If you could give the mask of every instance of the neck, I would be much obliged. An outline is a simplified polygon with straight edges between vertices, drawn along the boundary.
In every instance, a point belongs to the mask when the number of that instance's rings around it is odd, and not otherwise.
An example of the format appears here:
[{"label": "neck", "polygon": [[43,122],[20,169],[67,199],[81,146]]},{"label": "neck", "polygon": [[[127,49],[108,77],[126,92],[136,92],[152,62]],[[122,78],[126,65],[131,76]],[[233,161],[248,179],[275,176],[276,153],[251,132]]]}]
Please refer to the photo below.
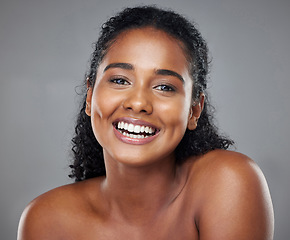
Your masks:
[{"label": "neck", "polygon": [[182,190],[186,182],[186,174],[181,174],[181,167],[176,167],[174,157],[149,166],[136,167],[128,166],[106,159],[107,174],[102,186],[103,192],[110,205],[111,211],[118,212],[122,219],[130,220],[136,222],[140,221],[144,222],[154,218],[174,201]]}]

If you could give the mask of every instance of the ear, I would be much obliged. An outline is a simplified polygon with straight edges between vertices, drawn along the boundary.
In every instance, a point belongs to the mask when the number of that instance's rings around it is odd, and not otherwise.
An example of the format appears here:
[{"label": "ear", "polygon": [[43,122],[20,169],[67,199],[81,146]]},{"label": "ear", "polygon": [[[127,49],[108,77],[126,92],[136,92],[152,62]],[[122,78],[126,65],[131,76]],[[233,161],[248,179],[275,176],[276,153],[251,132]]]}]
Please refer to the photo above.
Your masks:
[{"label": "ear", "polygon": [[193,105],[192,103],[191,107],[188,120],[188,124],[187,128],[190,130],[192,130],[196,129],[198,121],[199,118],[202,112],[204,105],[204,99],[205,97],[203,93],[202,94],[201,92],[200,97],[198,102],[193,102]]},{"label": "ear", "polygon": [[87,91],[86,102],[86,106],[85,113],[89,116],[91,116],[91,104],[93,89],[90,83],[89,84],[89,80],[87,80]]}]

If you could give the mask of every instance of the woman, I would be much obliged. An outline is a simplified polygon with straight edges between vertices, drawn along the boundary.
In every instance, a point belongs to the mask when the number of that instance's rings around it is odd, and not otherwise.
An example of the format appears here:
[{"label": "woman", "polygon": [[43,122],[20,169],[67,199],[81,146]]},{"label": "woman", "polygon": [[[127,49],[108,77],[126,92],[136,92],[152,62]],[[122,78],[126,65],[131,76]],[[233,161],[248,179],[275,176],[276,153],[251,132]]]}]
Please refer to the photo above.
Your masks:
[{"label": "woman", "polygon": [[61,187],[45,193],[30,203],[24,212],[20,222],[18,240],[47,239],[188,239],[215,240],[240,239],[267,240],[273,238],[273,209],[267,184],[262,173],[252,160],[242,154],[226,150],[233,142],[220,136],[212,123],[206,91],[208,67],[207,46],[197,29],[189,22],[178,14],[153,7],[138,7],[126,9],[105,23],[91,59],[91,66],[86,78],[87,92],[78,119],[73,150],[75,159],[73,164],[71,177],[76,179],[76,183]]}]

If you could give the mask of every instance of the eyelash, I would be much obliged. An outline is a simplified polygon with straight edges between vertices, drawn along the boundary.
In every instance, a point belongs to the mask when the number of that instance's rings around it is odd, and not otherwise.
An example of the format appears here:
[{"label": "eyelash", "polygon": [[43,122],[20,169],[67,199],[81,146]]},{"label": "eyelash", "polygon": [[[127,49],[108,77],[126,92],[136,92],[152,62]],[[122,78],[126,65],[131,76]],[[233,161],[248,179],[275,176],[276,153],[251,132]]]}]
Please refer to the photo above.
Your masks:
[{"label": "eyelash", "polygon": [[[154,89],[162,92],[176,92],[176,88],[173,86],[166,84],[162,84],[155,86]],[[131,83],[127,80],[122,77],[115,77],[111,79],[109,79],[109,82],[117,85],[130,85]]]},{"label": "eyelash", "polygon": [[115,77],[117,78],[113,78],[109,80],[109,82],[119,85],[129,85],[130,84],[129,81],[128,81],[125,79],[121,77]]},{"label": "eyelash", "polygon": [[172,86],[164,84],[160,84],[162,85],[159,85],[155,87],[154,88],[154,89],[159,90],[165,92],[174,92],[177,90]]}]

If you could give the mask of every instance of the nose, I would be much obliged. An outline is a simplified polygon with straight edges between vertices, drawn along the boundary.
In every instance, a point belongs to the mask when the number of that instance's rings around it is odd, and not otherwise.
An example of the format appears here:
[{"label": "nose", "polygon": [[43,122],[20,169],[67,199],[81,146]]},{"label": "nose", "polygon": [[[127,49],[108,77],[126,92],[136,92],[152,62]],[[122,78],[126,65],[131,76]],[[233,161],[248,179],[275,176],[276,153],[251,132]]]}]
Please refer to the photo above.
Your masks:
[{"label": "nose", "polygon": [[151,114],[153,110],[152,101],[152,96],[150,100],[150,94],[149,94],[143,89],[132,89],[130,93],[127,94],[126,98],[123,103],[123,107],[127,110],[130,110],[134,112],[135,113],[140,113]]}]

